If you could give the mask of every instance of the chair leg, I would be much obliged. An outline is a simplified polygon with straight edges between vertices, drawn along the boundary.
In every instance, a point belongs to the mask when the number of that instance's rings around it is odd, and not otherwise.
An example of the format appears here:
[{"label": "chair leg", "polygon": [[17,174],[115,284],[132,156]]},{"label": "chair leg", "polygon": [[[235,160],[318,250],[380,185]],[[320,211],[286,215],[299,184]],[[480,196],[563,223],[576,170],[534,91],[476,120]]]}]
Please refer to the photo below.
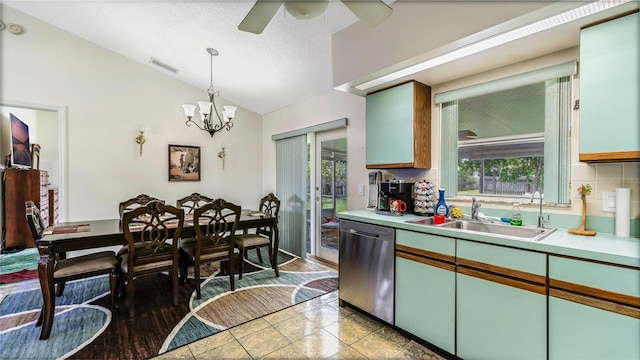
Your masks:
[{"label": "chair leg", "polygon": [[196,297],[198,300],[201,299],[201,293],[200,282],[201,282],[200,275],[200,265],[199,261],[195,261],[194,268],[194,273],[196,285]]},{"label": "chair leg", "polygon": [[126,286],[127,306],[128,304],[129,317],[131,318],[135,317],[135,313],[134,304],[135,304],[134,293],[133,283],[134,281],[133,276],[129,276],[128,279]]},{"label": "chair leg", "polygon": [[41,326],[43,322],[44,306],[44,304],[41,308],[41,310],[37,321],[36,326],[37,327]]},{"label": "chair leg", "polygon": [[188,274],[188,265],[184,259],[184,256],[180,256],[178,262],[179,260],[180,276],[180,283],[182,284],[186,283],[186,281]]},{"label": "chair leg", "polygon": [[278,253],[278,249],[273,249],[273,245],[269,245],[269,251],[272,268],[274,269],[276,277],[279,277],[278,261],[277,260]]},{"label": "chair leg", "polygon": [[174,301],[174,305],[178,305],[178,289],[179,285],[178,276],[178,265],[174,266],[171,272],[172,282],[173,293]]},{"label": "chair leg", "polygon": [[[233,253],[232,253],[229,260],[229,267],[228,265],[229,271],[230,281],[231,291],[234,291],[235,289],[235,284],[234,279],[235,281],[234,272],[234,257]],[[241,255],[239,260],[243,262],[242,257]]]},{"label": "chair leg", "polygon": [[260,264],[261,263],[262,265],[263,261],[261,254],[260,248],[256,248],[256,250]]},{"label": "chair leg", "polygon": [[240,259],[240,263],[239,280],[241,280],[243,276],[244,268],[244,262],[245,264],[244,258],[247,258],[247,250],[244,248],[240,248],[240,255],[241,253]]},{"label": "chair leg", "polygon": [[56,285],[55,296],[58,297],[62,295],[65,287],[65,283],[64,281],[57,284]]},{"label": "chair leg", "polygon": [[118,280],[117,271],[114,267],[114,269],[112,269],[109,278],[110,276],[110,289],[111,293],[110,295],[112,306],[113,308],[117,308],[116,297],[116,295],[118,291]]}]

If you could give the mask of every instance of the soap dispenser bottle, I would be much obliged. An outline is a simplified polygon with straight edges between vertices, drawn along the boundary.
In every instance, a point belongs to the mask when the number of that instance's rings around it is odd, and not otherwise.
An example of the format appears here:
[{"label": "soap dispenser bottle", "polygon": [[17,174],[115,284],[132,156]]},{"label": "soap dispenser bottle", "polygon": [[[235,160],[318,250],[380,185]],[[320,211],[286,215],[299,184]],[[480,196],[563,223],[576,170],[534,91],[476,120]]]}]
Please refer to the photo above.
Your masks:
[{"label": "soap dispenser bottle", "polygon": [[521,212],[518,204],[517,203],[513,203],[512,210],[512,215],[510,219],[509,224],[515,226],[520,226],[522,225]]},{"label": "soap dispenser bottle", "polygon": [[447,217],[449,212],[449,209],[445,201],[445,189],[441,187],[438,191],[439,193],[439,197],[438,201],[434,210],[435,215],[441,215]]}]

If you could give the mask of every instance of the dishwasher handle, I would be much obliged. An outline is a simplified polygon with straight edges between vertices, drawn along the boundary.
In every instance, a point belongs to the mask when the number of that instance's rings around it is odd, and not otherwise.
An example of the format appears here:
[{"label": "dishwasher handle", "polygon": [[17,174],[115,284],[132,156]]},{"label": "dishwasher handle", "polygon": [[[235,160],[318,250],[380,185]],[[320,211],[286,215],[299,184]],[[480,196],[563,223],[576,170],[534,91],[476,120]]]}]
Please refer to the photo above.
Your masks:
[{"label": "dishwasher handle", "polygon": [[379,235],[377,234],[370,233],[356,230],[354,229],[349,229],[349,232],[352,234],[366,237],[375,238],[379,238]]}]

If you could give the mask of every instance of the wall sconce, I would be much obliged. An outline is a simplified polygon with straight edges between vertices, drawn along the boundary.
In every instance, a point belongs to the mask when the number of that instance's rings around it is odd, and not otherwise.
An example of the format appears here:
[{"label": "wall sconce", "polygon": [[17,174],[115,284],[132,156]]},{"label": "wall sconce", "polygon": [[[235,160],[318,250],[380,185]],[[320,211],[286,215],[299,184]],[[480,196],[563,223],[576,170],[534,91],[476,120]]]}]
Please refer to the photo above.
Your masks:
[{"label": "wall sconce", "polygon": [[143,151],[143,145],[146,141],[144,134],[145,130],[145,126],[141,125],[137,127],[139,128],[138,129],[139,134],[135,139],[136,143],[139,144],[139,155],[141,158]]},{"label": "wall sconce", "polygon": [[221,148],[221,151],[218,152],[218,156],[221,160],[222,158],[222,167],[224,170],[225,164],[225,159],[226,155],[225,148],[223,145]]}]

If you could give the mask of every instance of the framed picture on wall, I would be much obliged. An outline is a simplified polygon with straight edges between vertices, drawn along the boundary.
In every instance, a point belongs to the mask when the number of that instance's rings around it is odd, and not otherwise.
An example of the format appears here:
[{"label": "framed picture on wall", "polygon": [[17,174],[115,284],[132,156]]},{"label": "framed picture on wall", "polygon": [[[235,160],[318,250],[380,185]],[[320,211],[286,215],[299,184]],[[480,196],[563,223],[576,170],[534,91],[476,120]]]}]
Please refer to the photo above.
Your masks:
[{"label": "framed picture on wall", "polygon": [[183,145],[168,145],[168,178],[169,182],[182,181],[200,181],[201,165],[201,152],[200,147]]}]

